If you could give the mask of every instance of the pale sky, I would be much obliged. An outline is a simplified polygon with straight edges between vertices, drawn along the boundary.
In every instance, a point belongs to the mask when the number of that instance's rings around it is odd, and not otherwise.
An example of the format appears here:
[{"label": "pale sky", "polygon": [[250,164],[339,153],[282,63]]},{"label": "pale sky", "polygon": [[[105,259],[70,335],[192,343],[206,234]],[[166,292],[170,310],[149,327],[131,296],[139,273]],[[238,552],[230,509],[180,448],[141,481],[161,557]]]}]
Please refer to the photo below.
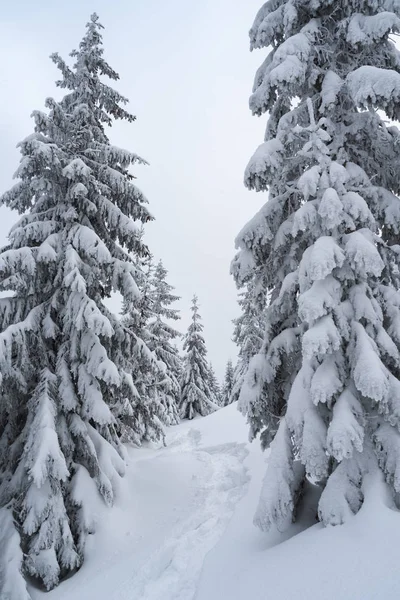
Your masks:
[{"label": "pale sky", "polygon": [[[147,227],[146,240],[156,260],[162,258],[169,273],[169,280],[181,297],[179,304],[183,316],[178,328],[185,333],[190,317],[189,305],[193,293],[198,294],[207,347],[218,376],[222,378],[227,358],[236,359],[237,348],[232,342],[232,319],[239,314],[237,291],[229,270],[234,253],[234,237],[267,198],[250,192],[243,187],[243,173],[250,156],[263,140],[266,118],[253,118],[247,106],[254,75],[266,52],[249,53],[248,31],[262,0],[207,0],[200,2],[185,0],[71,0],[67,2],[19,0],[1,6],[0,49],[2,60],[0,72],[0,160],[0,193],[9,188],[20,159],[16,144],[33,131],[32,110],[43,110],[45,97],[59,95],[54,83],[60,75],[48,56],[56,51],[69,60],[68,53],[78,45],[90,14],[96,10],[103,25],[105,58],[121,76],[115,87],[130,100],[129,110],[138,117],[134,124],[117,124],[108,135],[112,143],[136,152],[148,160],[150,166],[136,168],[137,184],[146,195],[156,221]],[[4,245],[9,230],[17,218],[8,209],[0,208],[0,244]]]}]

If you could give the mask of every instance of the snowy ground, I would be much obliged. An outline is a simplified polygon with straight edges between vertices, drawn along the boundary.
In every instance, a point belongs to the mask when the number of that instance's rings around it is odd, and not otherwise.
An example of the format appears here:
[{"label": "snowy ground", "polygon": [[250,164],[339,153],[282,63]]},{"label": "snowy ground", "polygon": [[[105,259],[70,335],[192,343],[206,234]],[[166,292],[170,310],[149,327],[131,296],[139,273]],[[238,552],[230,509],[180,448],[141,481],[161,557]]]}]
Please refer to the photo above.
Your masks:
[{"label": "snowy ground", "polygon": [[247,427],[234,405],[207,417],[170,429],[167,448],[132,450],[132,461],[125,478],[119,482],[116,506],[111,510],[98,505],[98,530],[89,539],[85,564],[79,572],[47,595],[31,588],[32,600],[103,600],[284,600],[390,600],[400,598],[400,571],[398,565],[398,541],[400,537],[400,514],[387,509],[379,500],[370,501],[346,527],[323,529],[318,524],[300,531],[313,520],[313,513],[303,515],[301,527],[297,526],[284,536],[278,533],[262,534],[251,524],[265,467],[266,456],[261,454],[258,443],[247,444]]}]

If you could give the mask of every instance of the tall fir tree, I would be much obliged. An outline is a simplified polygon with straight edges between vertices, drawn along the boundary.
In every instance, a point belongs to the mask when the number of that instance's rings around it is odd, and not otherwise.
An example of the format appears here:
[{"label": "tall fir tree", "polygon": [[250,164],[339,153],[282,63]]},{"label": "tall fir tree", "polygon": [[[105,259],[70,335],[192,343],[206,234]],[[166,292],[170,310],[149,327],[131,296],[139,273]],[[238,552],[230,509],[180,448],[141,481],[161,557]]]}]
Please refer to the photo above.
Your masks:
[{"label": "tall fir tree", "polygon": [[191,308],[192,314],[192,320],[184,340],[183,348],[185,352],[183,368],[181,380],[181,393],[179,409],[181,418],[193,419],[196,415],[205,416],[209,414],[218,408],[213,398],[213,394],[210,388],[209,375],[209,369],[207,361],[207,352],[204,338],[202,334],[203,328],[198,310],[198,297],[194,295]]},{"label": "tall fir tree", "polygon": [[400,491],[400,348],[399,239],[400,223],[399,130],[387,125],[378,109],[393,121],[400,117],[400,54],[389,36],[400,29],[400,5],[392,0],[268,0],[260,10],[250,31],[251,49],[272,47],[256,76],[250,106],[254,114],[270,113],[264,143],[257,149],[245,172],[246,187],[260,191],[269,190],[269,200],[237,237],[238,253],[232,268],[239,285],[256,277],[258,287],[272,298],[265,314],[265,339],[260,352],[251,360],[240,400],[250,422],[252,438],[259,434],[264,447],[274,440],[255,522],[264,530],[275,524],[281,529],[295,518],[295,507],[306,479],[322,487],[317,516],[325,524],[339,524],[363,506],[366,475],[383,473],[396,502]]},{"label": "tall fir tree", "polygon": [[156,356],[151,347],[152,339],[149,329],[149,323],[154,313],[154,302],[152,284],[154,268],[152,255],[149,253],[143,257],[139,256],[136,260],[137,272],[136,280],[140,294],[136,303],[129,306],[123,306],[123,323],[136,337],[144,342],[140,352],[134,359],[134,366],[132,374],[134,386],[136,391],[136,400],[131,411],[122,419],[125,426],[123,433],[123,441],[139,446],[144,442],[157,442],[161,439],[165,441],[164,425],[169,424],[162,399],[167,389],[165,371],[166,367]]},{"label": "tall fir tree", "polygon": [[210,361],[209,366],[209,386],[213,396],[213,401],[219,406],[220,406],[222,401],[221,392],[221,388],[214,370],[212,363]]},{"label": "tall fir tree", "polygon": [[[233,340],[239,348],[238,359],[234,371],[232,393],[232,402],[238,401],[250,360],[260,351],[263,341],[263,314],[265,299],[262,295],[258,299],[254,285],[254,280],[250,280],[243,290],[241,290],[238,302],[242,312],[240,316],[233,321],[234,327]],[[243,410],[246,411],[246,405]]]},{"label": "tall fir tree", "polygon": [[232,391],[233,393],[234,379],[234,370],[231,358],[227,363],[225,372],[224,381],[222,392],[221,397],[222,395],[221,406],[227,406],[233,402]]},{"label": "tall fir tree", "polygon": [[0,251],[0,290],[9,294],[0,299],[0,506],[12,510],[13,520],[6,519],[8,528],[16,527],[14,542],[20,535],[23,552],[23,569],[49,589],[82,564],[86,534],[93,531],[93,503],[99,494],[109,506],[113,501],[113,478],[124,473],[124,452],[119,438],[137,401],[137,393],[132,377],[137,358],[149,351],[140,339],[106,308],[104,301],[112,291],[120,292],[127,307],[134,306],[138,299],[137,270],[132,256],[146,255],[148,250],[141,240],[139,224],[151,219],[144,196],[134,184],[130,165],[144,163],[136,154],[111,146],[105,130],[116,119],[133,122],[135,118],[123,108],[127,100],[104,82],[104,77],[116,81],[120,76],[104,61],[100,22],[94,13],[77,51],[71,52],[76,64],[71,68],[55,53],[51,58],[62,73],[57,85],[68,92],[61,101],[46,99],[47,113],[34,111],[35,131],[19,145],[22,156],[16,176],[20,181],[0,199],[2,204],[18,211],[22,216],[10,233],[8,246]]},{"label": "tall fir tree", "polygon": [[161,401],[164,407],[165,421],[167,425],[173,425],[179,423],[178,405],[180,398],[180,385],[179,380],[182,369],[182,362],[177,348],[172,342],[182,335],[167,322],[180,320],[179,310],[170,306],[180,299],[173,292],[174,288],[166,281],[168,273],[160,259],[155,268],[151,282],[152,286],[152,314],[148,327],[150,339],[149,346],[154,352],[156,356],[165,366],[164,383],[162,392]]}]

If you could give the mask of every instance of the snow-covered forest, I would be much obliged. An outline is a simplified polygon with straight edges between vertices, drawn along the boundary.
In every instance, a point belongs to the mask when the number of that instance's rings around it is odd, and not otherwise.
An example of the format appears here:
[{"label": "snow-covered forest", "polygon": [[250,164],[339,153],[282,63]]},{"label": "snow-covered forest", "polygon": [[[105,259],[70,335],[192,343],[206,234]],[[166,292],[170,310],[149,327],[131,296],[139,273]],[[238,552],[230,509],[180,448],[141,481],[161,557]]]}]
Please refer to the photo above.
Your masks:
[{"label": "snow-covered forest", "polygon": [[[0,293],[0,600],[129,600],[185,600],[398,599],[400,592],[396,550],[400,524],[400,135],[400,3],[395,0],[280,0],[252,1],[245,7],[224,0],[183,13],[179,2],[156,14],[130,6],[136,36],[127,35],[130,21],[99,2],[109,22],[94,11],[78,26],[82,7],[64,14],[81,40],[57,23],[55,6],[41,24],[32,12],[30,24],[41,28],[51,19],[48,42],[56,44],[49,57],[52,79],[36,96],[25,64],[42,69],[23,19],[12,6],[6,10],[3,45],[15,66],[5,67],[4,156],[0,195]],[[249,20],[250,49],[258,63],[244,63],[245,15]],[[245,98],[249,93],[250,120],[240,121]],[[127,66],[127,48],[143,50]],[[147,117],[141,127],[137,103]],[[149,48],[148,26],[157,52]],[[195,94],[209,82],[206,96]],[[183,54],[182,41],[194,43]],[[246,81],[233,76],[248,70]],[[240,127],[253,133],[241,138]]]}]

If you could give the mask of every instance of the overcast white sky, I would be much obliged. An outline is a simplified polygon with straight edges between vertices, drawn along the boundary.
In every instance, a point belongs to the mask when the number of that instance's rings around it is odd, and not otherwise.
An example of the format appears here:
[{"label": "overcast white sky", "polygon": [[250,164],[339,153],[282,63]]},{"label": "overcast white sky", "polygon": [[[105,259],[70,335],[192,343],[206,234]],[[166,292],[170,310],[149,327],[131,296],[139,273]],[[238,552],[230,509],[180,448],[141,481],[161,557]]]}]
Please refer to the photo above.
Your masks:
[{"label": "overcast white sky", "polygon": [[[96,10],[104,27],[105,57],[121,78],[116,87],[130,99],[129,109],[138,117],[134,124],[117,124],[110,133],[111,142],[136,152],[148,160],[151,166],[136,169],[137,184],[147,196],[156,221],[147,228],[147,242],[156,259],[162,257],[169,272],[169,280],[181,297],[182,320],[178,328],[184,332],[189,322],[191,297],[195,292],[199,297],[210,358],[221,378],[228,357],[236,357],[236,346],[231,342],[233,318],[239,314],[236,288],[229,273],[230,261],[234,256],[234,237],[265,200],[265,196],[250,193],[243,187],[243,172],[250,156],[263,139],[265,120],[250,116],[248,101],[255,71],[265,57],[265,53],[250,53],[247,33],[262,0],[205,0],[201,2],[186,0],[71,0],[67,2],[18,0],[1,4],[0,49],[2,60],[0,72],[0,193],[9,188],[20,157],[15,145],[32,132],[33,124],[30,115],[33,109],[43,109],[45,97],[58,95],[54,83],[59,74],[48,56],[57,50],[64,58],[78,45],[90,14]],[[4,245],[9,228],[17,218],[5,208],[0,208],[0,244]]]}]

